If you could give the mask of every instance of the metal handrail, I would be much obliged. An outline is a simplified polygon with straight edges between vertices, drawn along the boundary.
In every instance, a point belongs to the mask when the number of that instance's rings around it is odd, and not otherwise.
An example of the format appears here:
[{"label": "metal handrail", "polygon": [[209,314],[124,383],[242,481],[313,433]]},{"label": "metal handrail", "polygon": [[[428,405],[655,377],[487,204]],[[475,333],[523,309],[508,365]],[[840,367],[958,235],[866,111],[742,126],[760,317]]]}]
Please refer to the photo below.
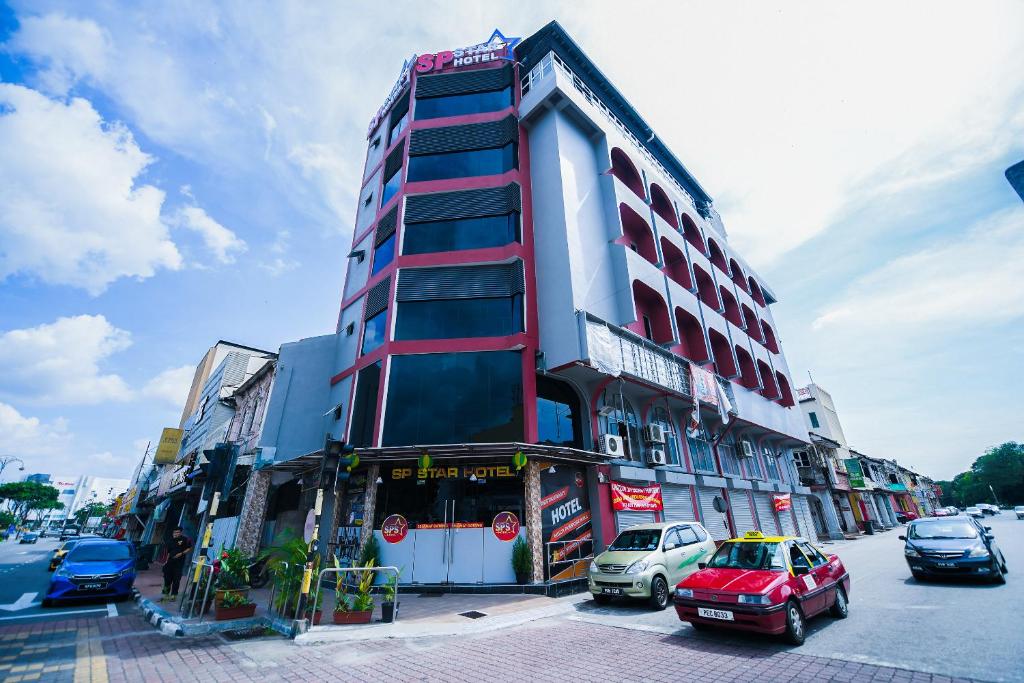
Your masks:
[{"label": "metal handrail", "polygon": [[[400,570],[394,566],[382,566],[378,567],[347,567],[325,568],[320,571],[317,578],[317,582],[312,604],[314,614],[318,603],[322,580],[325,574],[332,573],[359,572],[370,571],[375,572],[382,571],[389,571],[394,573],[396,584],[400,574]],[[393,616],[393,621],[397,621],[397,610]],[[336,581],[336,591],[337,589],[337,579]]]},{"label": "metal handrail", "polygon": [[[199,560],[192,560],[190,564],[190,569],[185,591],[178,609],[182,614],[184,619],[188,619],[193,618],[196,599],[198,591],[192,590],[192,597],[187,616],[185,616],[184,609],[184,604],[188,597],[189,589],[194,588],[192,578],[194,574],[193,565],[199,565]],[[200,623],[204,622],[205,616],[205,610],[210,588],[214,580],[214,567],[212,562],[204,562],[202,566],[202,571],[209,567],[210,574],[203,593],[203,599],[201,604]]]},{"label": "metal handrail", "polygon": [[[572,564],[589,559],[593,559],[594,555],[593,550],[593,545],[594,539],[583,539],[552,541],[545,542],[546,550],[546,554],[545,559],[548,559],[547,565],[548,571],[548,580],[551,580],[552,573],[552,566],[562,564]],[[575,550],[580,554],[583,545],[589,543],[591,546],[591,552],[585,556],[579,554],[575,557],[571,559],[552,560],[547,558],[555,557],[551,551],[551,545],[567,545],[565,544],[579,543]]]}]

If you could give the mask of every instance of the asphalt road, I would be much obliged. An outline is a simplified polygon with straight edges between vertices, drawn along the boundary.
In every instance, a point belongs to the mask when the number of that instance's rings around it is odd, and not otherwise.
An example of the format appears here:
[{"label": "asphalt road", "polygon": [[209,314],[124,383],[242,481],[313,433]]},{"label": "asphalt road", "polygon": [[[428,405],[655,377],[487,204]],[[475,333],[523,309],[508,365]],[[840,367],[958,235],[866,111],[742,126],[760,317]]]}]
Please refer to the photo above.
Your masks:
[{"label": "asphalt road", "polygon": [[125,609],[130,603],[109,604],[93,602],[55,608],[42,608],[40,603],[45,596],[50,576],[48,564],[53,552],[61,544],[54,538],[43,538],[34,544],[21,544],[16,541],[0,541],[0,625],[12,625],[73,618],[83,618],[116,616],[119,611]]},{"label": "asphalt road", "polygon": [[[919,583],[912,578],[903,556],[903,542],[898,539],[905,527],[851,541],[821,544],[825,551],[839,554],[852,577],[849,619],[839,621],[823,615],[809,622],[806,644],[792,651],[810,655],[995,681],[1024,681],[1024,642],[1021,611],[1024,606],[1024,523],[1005,510],[1001,515],[985,518],[1006,558],[1009,572],[1005,586],[974,582],[947,581]],[[592,600],[581,603],[575,618],[590,622],[695,638],[708,638],[758,648],[789,648],[774,639],[758,635],[719,631],[698,634],[687,624],[680,622],[673,609],[655,613],[635,603],[598,607]]]}]

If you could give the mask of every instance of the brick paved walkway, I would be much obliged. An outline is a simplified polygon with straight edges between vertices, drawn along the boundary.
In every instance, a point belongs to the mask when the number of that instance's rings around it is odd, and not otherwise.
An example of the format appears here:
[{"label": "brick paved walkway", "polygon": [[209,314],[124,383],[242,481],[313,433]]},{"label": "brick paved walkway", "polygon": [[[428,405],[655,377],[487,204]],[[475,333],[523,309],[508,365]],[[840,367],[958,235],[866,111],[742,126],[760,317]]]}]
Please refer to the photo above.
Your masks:
[{"label": "brick paved walkway", "polygon": [[156,633],[135,614],[115,618],[67,621],[0,628],[0,682],[57,681],[79,683],[104,683],[192,681],[306,681],[331,679],[345,681],[523,681],[641,681],[893,681],[899,683],[960,680],[916,672],[803,655],[776,645],[726,644],[709,638],[682,638],[561,619],[548,619],[525,626],[489,633],[483,636],[409,641],[382,640],[359,643],[301,647],[277,637],[232,643],[217,636],[200,639],[169,638]]}]

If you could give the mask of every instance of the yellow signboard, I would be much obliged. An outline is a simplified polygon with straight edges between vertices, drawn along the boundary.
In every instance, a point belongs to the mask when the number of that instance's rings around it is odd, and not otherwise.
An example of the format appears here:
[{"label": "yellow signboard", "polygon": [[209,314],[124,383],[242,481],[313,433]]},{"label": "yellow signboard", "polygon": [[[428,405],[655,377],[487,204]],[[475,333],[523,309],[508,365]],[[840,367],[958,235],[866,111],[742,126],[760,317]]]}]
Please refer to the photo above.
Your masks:
[{"label": "yellow signboard", "polygon": [[183,433],[183,429],[171,428],[164,428],[158,445],[155,454],[154,464],[172,464],[176,462],[180,447]]}]

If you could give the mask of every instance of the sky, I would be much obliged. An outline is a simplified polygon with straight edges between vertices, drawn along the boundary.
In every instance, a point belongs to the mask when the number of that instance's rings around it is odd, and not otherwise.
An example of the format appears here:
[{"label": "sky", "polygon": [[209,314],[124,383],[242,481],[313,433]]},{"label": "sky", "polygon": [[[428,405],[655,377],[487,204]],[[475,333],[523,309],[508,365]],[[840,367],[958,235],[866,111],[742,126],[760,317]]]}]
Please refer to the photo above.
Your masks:
[{"label": "sky", "polygon": [[967,468],[985,449],[1022,435],[1024,350],[1024,206],[1002,175],[1024,152],[1024,2],[867,2],[851,5],[811,2],[662,3],[532,2],[504,3],[130,3],[33,0],[0,5],[0,453],[22,457],[28,472],[127,476],[164,426],[176,426],[196,362],[217,338],[275,351],[285,341],[333,332],[363,164],[367,121],[389,92],[406,57],[481,42],[495,29],[524,38],[556,18],[714,197],[733,245],[776,292],[776,325],[797,387],[812,378],[833,394],[851,447],[943,479]]}]

